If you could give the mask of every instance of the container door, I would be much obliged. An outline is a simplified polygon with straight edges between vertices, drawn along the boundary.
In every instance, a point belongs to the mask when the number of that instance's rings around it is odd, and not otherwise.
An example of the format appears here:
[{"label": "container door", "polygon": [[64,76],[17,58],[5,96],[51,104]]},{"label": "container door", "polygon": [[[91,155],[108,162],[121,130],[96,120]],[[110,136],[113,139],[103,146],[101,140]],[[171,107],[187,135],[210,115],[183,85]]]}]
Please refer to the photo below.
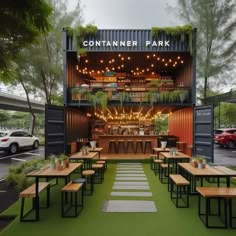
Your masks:
[{"label": "container door", "polygon": [[45,159],[47,159],[50,154],[53,154],[58,155],[62,153],[65,153],[65,147],[66,127],[66,111],[64,106],[60,106],[50,105],[46,104],[45,107]]},{"label": "container door", "polygon": [[194,140],[193,151],[194,155],[198,155],[205,156],[209,161],[213,163],[214,161],[214,143],[213,136],[214,122],[213,124],[214,118],[214,113],[213,106],[209,105],[205,106],[200,106],[194,107]]}]

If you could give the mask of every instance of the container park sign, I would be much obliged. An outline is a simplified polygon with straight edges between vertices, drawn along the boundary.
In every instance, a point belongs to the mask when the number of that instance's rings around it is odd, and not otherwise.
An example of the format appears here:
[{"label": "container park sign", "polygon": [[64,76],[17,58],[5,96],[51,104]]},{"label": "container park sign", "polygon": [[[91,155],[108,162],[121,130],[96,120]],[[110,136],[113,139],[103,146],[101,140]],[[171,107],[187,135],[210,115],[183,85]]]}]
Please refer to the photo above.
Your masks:
[{"label": "container park sign", "polygon": [[[133,41],[129,40],[125,41],[109,41],[103,40],[99,41],[95,40],[96,41],[92,40],[88,41],[83,41],[83,46],[86,47],[123,47],[138,47],[138,41]],[[170,41],[162,41],[164,40],[157,41],[153,40],[155,41],[144,41],[145,47],[169,47],[170,45]]]}]

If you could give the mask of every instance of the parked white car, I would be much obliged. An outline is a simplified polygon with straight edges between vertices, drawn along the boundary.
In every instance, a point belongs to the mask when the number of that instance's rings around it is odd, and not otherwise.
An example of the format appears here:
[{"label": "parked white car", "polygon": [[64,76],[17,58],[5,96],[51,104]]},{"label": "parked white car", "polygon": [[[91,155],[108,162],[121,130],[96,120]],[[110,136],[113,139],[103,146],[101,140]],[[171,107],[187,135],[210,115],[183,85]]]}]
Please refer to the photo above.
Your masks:
[{"label": "parked white car", "polygon": [[0,151],[5,151],[9,153],[9,154],[13,154],[17,153],[18,150],[26,148],[30,148],[37,149],[39,146],[39,140],[37,137],[33,136],[27,132],[26,132],[22,130],[15,130],[13,131],[0,131]]}]

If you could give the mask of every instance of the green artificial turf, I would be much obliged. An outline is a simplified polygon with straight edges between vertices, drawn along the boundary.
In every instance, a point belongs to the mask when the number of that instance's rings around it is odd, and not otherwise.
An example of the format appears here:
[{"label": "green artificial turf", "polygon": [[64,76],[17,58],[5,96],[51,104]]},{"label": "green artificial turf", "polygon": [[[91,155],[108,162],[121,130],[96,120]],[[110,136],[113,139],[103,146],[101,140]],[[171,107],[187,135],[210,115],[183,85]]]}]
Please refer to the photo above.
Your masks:
[{"label": "green artificial turf", "polygon": [[[166,184],[161,184],[156,176],[152,172],[148,163],[143,164],[144,170],[149,182],[153,196],[151,197],[132,197],[131,201],[136,199],[145,200],[151,200],[155,201],[157,208],[157,213],[106,213],[102,211],[103,202],[109,200],[117,200],[124,199],[128,201],[129,197],[110,197],[115,176],[116,164],[113,163],[108,165],[108,169],[105,175],[104,183],[95,185],[95,193],[91,196],[85,196],[84,208],[78,218],[61,218],[60,213],[60,189],[62,185],[55,186],[51,190],[51,205],[49,209],[40,209],[40,216],[41,218],[39,222],[34,222],[20,223],[18,217],[5,229],[0,234],[2,236],[14,236],[18,235],[31,236],[51,236],[75,236],[79,235],[88,236],[150,236],[158,235],[169,236],[223,236],[235,235],[236,229],[207,229],[200,220],[197,213],[197,196],[190,196],[190,208],[176,208],[170,199]],[[2,214],[7,215],[12,215],[19,214],[20,208],[19,201]]]}]

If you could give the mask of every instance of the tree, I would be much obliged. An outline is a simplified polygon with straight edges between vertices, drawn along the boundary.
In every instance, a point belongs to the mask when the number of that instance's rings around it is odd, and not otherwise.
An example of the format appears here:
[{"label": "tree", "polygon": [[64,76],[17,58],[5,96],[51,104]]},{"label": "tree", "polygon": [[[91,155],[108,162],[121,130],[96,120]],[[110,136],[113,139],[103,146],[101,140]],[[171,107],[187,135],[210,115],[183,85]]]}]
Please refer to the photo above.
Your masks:
[{"label": "tree", "polygon": [[4,125],[6,122],[7,124],[7,120],[8,122],[10,117],[9,114],[5,112],[1,112],[0,110],[0,127],[1,129],[5,128]]},{"label": "tree", "polygon": [[228,77],[225,72],[233,68],[233,64],[235,61],[236,37],[235,38],[236,20],[235,14],[236,10],[236,1],[234,0],[178,0],[179,11],[179,15],[185,20],[193,26],[197,28],[198,41],[197,42],[197,73],[199,78],[203,78],[204,83],[202,87],[204,101],[207,96],[207,91],[211,83],[210,78],[214,77],[214,85],[217,84],[227,83],[227,79]]},{"label": "tree", "polygon": [[62,67],[63,59],[63,49],[62,31],[63,27],[75,25],[79,25],[82,20],[82,10],[81,5],[79,0],[74,11],[70,12],[67,11],[67,2],[59,0],[50,0],[53,8],[53,14],[51,15],[50,22],[53,27],[49,34],[43,33],[40,38],[40,43],[32,46],[29,50],[31,55],[30,60],[31,65],[34,76],[31,81],[31,84],[38,89],[38,91],[45,99],[48,104],[54,103],[53,98],[57,98],[57,94],[61,93],[62,89],[63,65]]},{"label": "tree", "polygon": [[62,87],[62,31],[63,27],[71,24],[81,19],[81,8],[77,6],[75,11],[71,13],[67,13],[66,3],[60,0],[52,0],[51,3],[53,8],[53,12],[50,18],[50,23],[53,27],[49,33],[43,32],[39,38],[39,42],[21,50],[17,57],[15,57],[15,61],[17,64],[15,71],[14,83],[21,83],[26,95],[30,113],[31,113],[32,119],[31,133],[33,134],[36,122],[36,117],[32,108],[29,96],[30,93],[37,93],[39,96],[44,97],[47,103],[51,105],[53,97],[59,104],[59,97],[56,95],[60,94],[60,90]]},{"label": "tree", "polygon": [[50,5],[44,0],[10,0],[6,1],[0,1],[0,73],[0,80],[9,79],[9,75],[12,69],[14,63],[13,62],[16,55],[23,48],[27,45],[35,42],[39,34],[47,32],[50,28],[49,19],[52,9]]}]

